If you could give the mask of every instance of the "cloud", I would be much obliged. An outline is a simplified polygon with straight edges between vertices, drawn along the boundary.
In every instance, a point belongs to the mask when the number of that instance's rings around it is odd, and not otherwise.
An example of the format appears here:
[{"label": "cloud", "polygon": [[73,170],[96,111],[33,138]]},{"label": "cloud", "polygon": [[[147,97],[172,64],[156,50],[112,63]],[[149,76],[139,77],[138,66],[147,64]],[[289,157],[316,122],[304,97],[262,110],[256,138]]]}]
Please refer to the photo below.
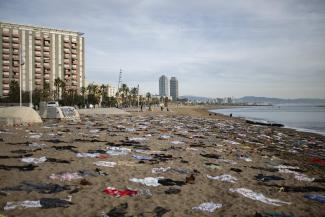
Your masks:
[{"label": "cloud", "polygon": [[254,95],[262,94],[266,96],[283,97],[325,97],[325,64],[325,2],[321,0],[253,0],[249,1],[243,0],[222,1],[216,0],[196,1],[182,0],[174,1],[130,0],[62,1],[27,0],[23,1],[14,0],[10,1],[0,0],[0,20],[69,29],[86,33],[86,60],[87,80],[91,81],[117,84],[119,69],[123,68],[123,80],[131,86],[139,84],[143,91],[158,92],[158,79],[161,74],[178,77],[181,95],[202,95],[212,97]]}]

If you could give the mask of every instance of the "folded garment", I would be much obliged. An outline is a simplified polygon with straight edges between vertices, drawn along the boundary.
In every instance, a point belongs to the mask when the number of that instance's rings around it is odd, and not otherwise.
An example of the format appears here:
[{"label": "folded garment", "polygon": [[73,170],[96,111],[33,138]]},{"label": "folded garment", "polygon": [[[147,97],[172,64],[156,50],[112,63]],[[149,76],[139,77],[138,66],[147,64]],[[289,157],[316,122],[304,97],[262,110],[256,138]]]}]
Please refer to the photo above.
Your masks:
[{"label": "folded garment", "polygon": [[304,198],[311,200],[317,201],[321,203],[325,203],[325,195],[304,195]]},{"label": "folded garment", "polygon": [[207,176],[209,179],[218,180],[225,182],[235,183],[237,180],[238,179],[228,174],[224,174],[219,176],[213,176],[215,177],[211,176],[207,175]]},{"label": "folded garment", "polygon": [[199,205],[199,206],[191,208],[194,210],[198,210],[212,213],[213,212],[217,209],[222,207],[222,204],[218,204],[211,202],[206,202]]},{"label": "folded garment", "polygon": [[117,197],[128,196],[133,196],[137,195],[137,191],[136,190],[124,189],[123,190],[114,188],[112,187],[108,187],[104,189],[104,191],[105,193],[110,195],[113,196]]}]

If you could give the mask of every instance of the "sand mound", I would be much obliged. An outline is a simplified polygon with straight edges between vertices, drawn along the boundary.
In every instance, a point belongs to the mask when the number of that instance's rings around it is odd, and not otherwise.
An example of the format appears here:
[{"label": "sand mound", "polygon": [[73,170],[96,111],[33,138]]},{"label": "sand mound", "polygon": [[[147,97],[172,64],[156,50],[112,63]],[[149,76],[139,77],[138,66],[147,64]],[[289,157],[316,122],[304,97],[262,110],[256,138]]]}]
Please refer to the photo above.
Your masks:
[{"label": "sand mound", "polygon": [[17,124],[21,124],[25,125],[30,124],[41,124],[42,120],[38,113],[33,109],[28,107],[20,107],[17,106],[13,107],[6,107],[0,108],[0,124],[9,125],[9,126]]}]

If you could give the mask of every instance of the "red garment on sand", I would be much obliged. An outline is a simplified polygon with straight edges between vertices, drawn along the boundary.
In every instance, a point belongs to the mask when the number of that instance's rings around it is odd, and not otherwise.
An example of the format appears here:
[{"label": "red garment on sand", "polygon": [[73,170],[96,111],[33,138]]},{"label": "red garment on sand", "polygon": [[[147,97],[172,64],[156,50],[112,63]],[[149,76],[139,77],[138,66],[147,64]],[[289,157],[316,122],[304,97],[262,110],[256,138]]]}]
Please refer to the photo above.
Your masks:
[{"label": "red garment on sand", "polygon": [[105,159],[109,158],[109,155],[105,154],[100,154],[96,157],[101,159]]},{"label": "red garment on sand", "polygon": [[312,163],[321,164],[325,164],[325,160],[318,158],[312,158],[311,161]]},{"label": "red garment on sand", "polygon": [[113,196],[117,197],[126,196],[135,196],[137,193],[137,191],[133,190],[126,189],[124,190],[119,190],[115,188],[111,187],[107,187],[104,191],[105,193],[110,195]]}]

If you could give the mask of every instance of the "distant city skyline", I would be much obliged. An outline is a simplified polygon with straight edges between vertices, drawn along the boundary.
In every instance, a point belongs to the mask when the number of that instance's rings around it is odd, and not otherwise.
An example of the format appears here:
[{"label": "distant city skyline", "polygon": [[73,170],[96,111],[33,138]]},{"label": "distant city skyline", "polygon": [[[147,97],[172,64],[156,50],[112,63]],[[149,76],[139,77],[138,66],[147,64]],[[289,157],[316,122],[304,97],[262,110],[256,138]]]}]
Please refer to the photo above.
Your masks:
[{"label": "distant city skyline", "polygon": [[74,0],[62,1],[36,0],[24,1],[14,0],[8,1],[0,0],[0,21],[79,31],[85,33],[85,52],[86,58],[85,67],[86,79],[91,82],[117,85],[120,67],[123,69],[123,83],[136,87],[139,83],[141,94],[146,92],[157,93],[157,78],[163,73],[168,77],[176,76],[182,83],[181,95],[190,95],[211,97],[242,96],[259,96],[289,98],[325,98],[325,1],[321,0],[256,0],[210,1],[168,0],[164,1],[130,0],[117,1],[111,0],[78,1]]}]

